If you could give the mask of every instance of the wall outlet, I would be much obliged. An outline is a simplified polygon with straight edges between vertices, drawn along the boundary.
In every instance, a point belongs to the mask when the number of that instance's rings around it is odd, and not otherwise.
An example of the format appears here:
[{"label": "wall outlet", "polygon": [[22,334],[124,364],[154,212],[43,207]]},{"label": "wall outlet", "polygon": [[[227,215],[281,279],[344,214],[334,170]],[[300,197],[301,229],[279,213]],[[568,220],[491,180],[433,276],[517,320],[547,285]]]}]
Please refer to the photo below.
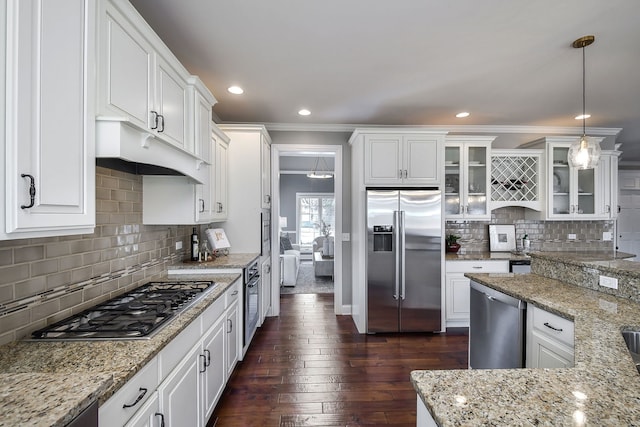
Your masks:
[{"label": "wall outlet", "polygon": [[604,241],[611,241],[612,239],[612,232],[603,232],[602,239]]},{"label": "wall outlet", "polygon": [[618,289],[618,280],[619,279],[606,276],[599,275],[599,282],[600,286],[601,286],[614,289]]},{"label": "wall outlet", "polygon": [[576,240],[577,237],[576,234],[568,234],[568,240]]},{"label": "wall outlet", "polygon": [[177,241],[175,245],[176,249],[177,250],[181,250],[183,245],[182,242],[183,241]]},{"label": "wall outlet", "polygon": [[349,240],[350,242],[350,233],[342,233],[342,241],[348,242]]}]

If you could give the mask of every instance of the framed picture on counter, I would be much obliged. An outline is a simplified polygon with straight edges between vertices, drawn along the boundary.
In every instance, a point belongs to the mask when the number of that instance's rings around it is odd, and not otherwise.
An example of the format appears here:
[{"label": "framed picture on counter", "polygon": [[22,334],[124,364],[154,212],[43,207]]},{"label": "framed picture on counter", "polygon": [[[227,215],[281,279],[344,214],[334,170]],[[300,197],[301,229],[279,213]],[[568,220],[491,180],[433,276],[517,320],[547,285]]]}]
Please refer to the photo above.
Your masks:
[{"label": "framed picture on counter", "polygon": [[515,225],[489,225],[490,251],[508,252],[516,249],[515,234]]},{"label": "framed picture on counter", "polygon": [[226,249],[230,247],[230,243],[223,229],[221,227],[216,229],[207,229],[206,232],[207,238],[210,245],[213,250]]}]

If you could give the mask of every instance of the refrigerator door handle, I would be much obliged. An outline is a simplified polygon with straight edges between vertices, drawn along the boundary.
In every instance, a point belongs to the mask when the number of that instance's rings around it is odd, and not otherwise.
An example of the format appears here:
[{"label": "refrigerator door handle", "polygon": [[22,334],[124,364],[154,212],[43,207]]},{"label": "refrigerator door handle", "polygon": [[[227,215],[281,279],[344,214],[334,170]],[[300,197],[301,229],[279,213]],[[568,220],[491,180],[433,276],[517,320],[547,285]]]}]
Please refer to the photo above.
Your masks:
[{"label": "refrigerator door handle", "polygon": [[403,301],[405,299],[406,291],[405,268],[405,247],[406,243],[405,238],[405,214],[404,210],[399,212],[400,225],[399,230],[401,243],[400,250],[400,265],[399,263],[400,276],[401,292],[400,297]]},{"label": "refrigerator door handle", "polygon": [[393,232],[395,248],[394,247],[395,259],[395,281],[394,286],[395,292],[393,296],[395,300],[399,299],[400,270],[400,256],[401,258],[400,250],[401,246],[399,229],[400,227],[400,211],[394,211],[393,214]]}]

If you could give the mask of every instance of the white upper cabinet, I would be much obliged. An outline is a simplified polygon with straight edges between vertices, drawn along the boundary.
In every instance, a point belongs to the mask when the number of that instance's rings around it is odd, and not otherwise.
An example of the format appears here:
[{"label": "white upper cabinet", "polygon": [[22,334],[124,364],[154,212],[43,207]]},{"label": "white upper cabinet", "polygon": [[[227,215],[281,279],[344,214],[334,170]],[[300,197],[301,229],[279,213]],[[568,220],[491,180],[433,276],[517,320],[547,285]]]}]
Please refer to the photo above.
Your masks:
[{"label": "white upper cabinet", "polygon": [[491,169],[490,156],[491,143],[495,137],[462,136],[448,136],[445,145],[445,219],[491,219],[488,202],[489,198]]},{"label": "white upper cabinet", "polygon": [[101,8],[99,16],[98,101],[98,115],[107,118],[123,120],[154,137],[195,155],[196,146],[190,138],[191,119],[194,106],[190,104],[189,85],[190,75],[133,7],[126,0],[100,1]]},{"label": "white upper cabinet", "polygon": [[0,16],[6,30],[0,32],[0,49],[5,50],[0,58],[2,84],[0,118],[0,128],[3,144],[0,157],[3,168],[0,193],[5,204],[0,211],[0,239],[11,239],[85,233],[92,233],[95,222],[95,160],[94,141],[95,135],[94,90],[94,27],[95,15],[94,2],[87,0],[72,0],[61,2],[38,0],[9,0],[4,2]]},{"label": "white upper cabinet", "polygon": [[[617,206],[617,200],[612,201],[607,192],[617,191],[612,186],[617,187],[617,182],[609,171],[612,166],[610,160],[604,152],[597,167],[593,169],[581,170],[568,166],[568,153],[570,145],[579,137],[549,137],[534,141],[525,145],[527,147],[540,147],[545,149],[546,157],[546,207],[541,219],[552,220],[576,220],[580,219],[589,220],[609,219],[612,215],[608,210],[613,210],[612,203]],[[527,212],[529,218],[536,217]],[[617,161],[613,167],[617,169]]]},{"label": "white upper cabinet", "polygon": [[263,137],[261,144],[261,170],[262,176],[261,180],[262,192],[262,207],[265,209],[271,209],[271,148],[270,141],[266,138]]},{"label": "white upper cabinet", "polygon": [[600,190],[603,195],[599,206],[599,210],[605,218],[612,219],[616,219],[618,215],[619,204],[618,199],[618,189],[619,185],[618,174],[618,164],[621,151],[615,151],[603,150],[599,163],[601,169],[600,178]]},{"label": "white upper cabinet", "polygon": [[194,114],[190,114],[191,120],[190,133],[188,141],[187,150],[194,153],[197,157],[208,163],[214,162],[214,148],[211,142],[211,137],[214,126],[212,119],[212,107],[217,101],[197,76],[190,76],[189,82],[190,105]]},{"label": "white upper cabinet", "polygon": [[401,134],[372,133],[364,135],[364,161],[365,185],[395,185],[399,184],[414,185],[434,185],[440,182],[440,170],[442,163],[442,149],[444,136],[435,134]]},{"label": "white upper cabinet", "polygon": [[211,177],[214,179],[214,194],[212,208],[212,220],[217,221],[222,221],[227,219],[228,215],[228,162],[229,138],[215,126],[213,136],[215,144],[215,155],[214,176]]}]

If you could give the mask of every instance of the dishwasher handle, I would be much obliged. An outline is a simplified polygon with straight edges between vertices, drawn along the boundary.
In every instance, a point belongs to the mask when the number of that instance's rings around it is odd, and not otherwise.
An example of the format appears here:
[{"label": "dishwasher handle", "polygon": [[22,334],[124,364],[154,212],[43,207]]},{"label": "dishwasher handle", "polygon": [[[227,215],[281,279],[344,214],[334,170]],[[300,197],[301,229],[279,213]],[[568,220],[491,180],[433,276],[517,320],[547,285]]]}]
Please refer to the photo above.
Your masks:
[{"label": "dishwasher handle", "polygon": [[492,302],[501,303],[511,306],[515,307],[521,310],[526,310],[526,302],[510,296],[480,284],[474,281],[471,281],[471,288],[477,291],[485,296],[489,300]]}]

